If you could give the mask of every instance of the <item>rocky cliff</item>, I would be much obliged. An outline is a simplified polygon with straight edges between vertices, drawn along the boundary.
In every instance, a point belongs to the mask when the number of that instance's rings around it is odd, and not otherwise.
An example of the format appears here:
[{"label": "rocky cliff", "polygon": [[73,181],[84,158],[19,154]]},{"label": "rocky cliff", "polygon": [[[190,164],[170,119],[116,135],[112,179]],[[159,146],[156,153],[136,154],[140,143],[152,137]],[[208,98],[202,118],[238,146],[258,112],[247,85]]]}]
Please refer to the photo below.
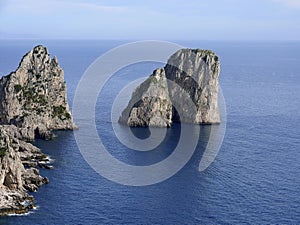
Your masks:
[{"label": "rocky cliff", "polygon": [[32,141],[36,138],[51,139],[53,136],[52,130],[56,130],[60,129],[69,130],[76,128],[71,115],[66,94],[66,84],[64,80],[64,74],[55,56],[52,60],[46,48],[42,46],[37,46],[26,54],[22,59],[17,70],[0,79],[0,215],[5,215],[9,213],[23,213],[34,207],[34,200],[32,196],[28,195],[27,191],[36,192],[39,186],[49,182],[47,178],[43,178],[40,174],[38,168],[46,168],[51,169],[48,158],[39,149],[27,141]]},{"label": "rocky cliff", "polygon": [[[220,119],[218,107],[218,80],[220,69],[220,63],[216,54],[209,50],[189,49],[181,49],[172,55],[164,68],[156,70],[152,75],[135,90],[128,105],[119,118],[119,122],[131,126],[149,126],[168,127],[174,122],[179,122],[199,124],[206,124],[219,123]],[[190,101],[184,101],[187,95]],[[179,117],[178,111],[181,112]]]},{"label": "rocky cliff", "polygon": [[56,56],[52,60],[46,48],[42,46],[37,46],[25,55],[21,61],[17,70],[4,77],[0,80],[0,124],[11,124],[26,129],[30,128],[31,137],[36,136],[36,137],[49,138],[49,131],[60,129],[73,129],[75,128],[68,105],[66,94],[66,85],[64,79],[64,73],[59,65]]},{"label": "rocky cliff", "polygon": [[36,167],[42,165],[46,165],[49,160],[47,159],[46,155],[42,154],[40,150],[31,144],[16,138],[17,134],[14,133],[19,129],[12,125],[7,126],[0,126],[0,199],[0,215],[4,215],[10,213],[23,213],[28,212],[28,210],[34,207],[34,200],[32,196],[28,195],[27,190],[34,192],[37,191],[38,187],[49,182],[48,178],[43,178]]},{"label": "rocky cliff", "polygon": [[172,122],[172,104],[170,98],[169,99],[168,85],[164,69],[158,69],[153,72],[153,74],[135,90],[129,103],[127,108],[123,111],[122,115],[119,120],[122,123],[128,124],[130,126],[152,126],[169,127]]}]

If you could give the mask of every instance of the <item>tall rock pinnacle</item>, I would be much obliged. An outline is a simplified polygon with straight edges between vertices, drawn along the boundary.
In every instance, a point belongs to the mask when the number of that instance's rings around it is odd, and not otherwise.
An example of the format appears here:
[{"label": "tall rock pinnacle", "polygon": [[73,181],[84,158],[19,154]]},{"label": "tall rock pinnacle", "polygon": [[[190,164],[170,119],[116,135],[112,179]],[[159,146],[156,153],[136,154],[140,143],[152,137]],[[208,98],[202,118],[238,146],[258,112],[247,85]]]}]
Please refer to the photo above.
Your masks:
[{"label": "tall rock pinnacle", "polygon": [[73,122],[68,103],[66,93],[66,85],[64,79],[64,73],[60,66],[56,57],[51,58],[46,48],[40,45],[34,48],[23,57],[16,71],[11,73],[8,75],[1,78],[0,83],[0,124],[12,124],[22,128],[30,128],[35,131],[37,135],[43,136],[45,131],[48,131],[54,129],[73,129],[76,127]]},{"label": "tall rock pinnacle", "polygon": [[32,141],[36,138],[50,139],[53,135],[52,130],[71,130],[76,128],[69,107],[66,94],[66,84],[64,80],[64,74],[55,55],[52,60],[46,48],[42,46],[37,46],[25,55],[22,59],[16,71],[4,76],[0,80],[0,216],[12,213],[22,214],[27,212],[34,207],[34,198],[27,193],[27,191],[36,192],[40,186],[49,182],[49,179],[41,176],[37,167],[51,169],[52,167],[48,165],[49,159],[36,147],[26,141]]}]

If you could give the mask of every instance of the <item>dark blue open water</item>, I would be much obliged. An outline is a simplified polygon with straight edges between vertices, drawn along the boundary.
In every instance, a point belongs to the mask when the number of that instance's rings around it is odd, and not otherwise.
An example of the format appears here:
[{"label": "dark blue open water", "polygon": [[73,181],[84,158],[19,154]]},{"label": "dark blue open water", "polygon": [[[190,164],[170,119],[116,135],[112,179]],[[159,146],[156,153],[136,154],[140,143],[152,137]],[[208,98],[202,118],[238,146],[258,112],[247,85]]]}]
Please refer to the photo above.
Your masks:
[{"label": "dark blue open water", "polygon": [[[210,126],[202,127],[197,150],[187,165],[173,177],[161,183],[144,187],[123,186],[107,180],[96,173],[84,160],[77,146],[72,132],[58,132],[58,137],[52,141],[36,141],[37,145],[54,160],[54,170],[41,170],[41,174],[50,178],[50,184],[42,186],[35,196],[38,209],[25,216],[15,216],[0,218],[0,224],[216,224],[234,224],[238,223],[265,224],[269,223],[300,224],[300,67],[300,42],[178,42],[188,47],[207,48],[212,49],[218,54],[222,64],[221,69],[220,80],[227,106],[227,128],[223,144],[216,159],[210,167],[202,173],[198,172],[198,166],[210,132]],[[0,41],[0,74],[3,75],[15,70],[22,56],[36,44],[45,44],[52,55],[56,55],[65,72],[70,104],[73,98],[78,81],[88,66],[100,55],[111,48],[126,42],[96,41]],[[112,132],[110,120],[110,106],[115,94],[127,82],[125,77],[116,75],[112,80],[112,85],[103,90],[97,106],[97,127],[99,134],[105,137],[103,141],[117,158],[126,162],[144,165],[159,161],[168,156],[176,144],[180,131],[177,126],[168,130],[168,139],[160,150],[147,153],[129,151],[118,142]],[[127,73],[135,77],[148,75],[159,65],[153,62],[127,68],[119,74]]]}]

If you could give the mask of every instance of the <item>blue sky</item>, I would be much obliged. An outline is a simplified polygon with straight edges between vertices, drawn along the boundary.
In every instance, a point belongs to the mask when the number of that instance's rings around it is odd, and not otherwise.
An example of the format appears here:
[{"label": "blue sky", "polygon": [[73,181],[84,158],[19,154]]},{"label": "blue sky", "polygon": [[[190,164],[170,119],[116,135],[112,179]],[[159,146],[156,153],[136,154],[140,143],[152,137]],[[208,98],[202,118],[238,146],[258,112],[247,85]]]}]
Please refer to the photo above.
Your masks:
[{"label": "blue sky", "polygon": [[300,0],[180,0],[108,0],[104,1],[96,0],[0,0],[0,38],[28,38],[51,39],[55,38],[78,39],[130,39],[134,40],[151,39],[176,40],[300,40]]}]

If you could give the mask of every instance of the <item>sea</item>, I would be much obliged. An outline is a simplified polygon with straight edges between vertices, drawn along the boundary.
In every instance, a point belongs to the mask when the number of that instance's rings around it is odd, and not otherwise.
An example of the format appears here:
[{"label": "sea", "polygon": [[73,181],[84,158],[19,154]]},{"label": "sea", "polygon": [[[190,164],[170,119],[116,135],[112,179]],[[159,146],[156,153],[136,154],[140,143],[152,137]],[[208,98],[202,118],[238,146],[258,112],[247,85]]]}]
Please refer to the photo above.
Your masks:
[{"label": "sea", "polygon": [[[22,216],[12,215],[0,218],[0,224],[16,225],[21,224],[300,224],[300,41],[172,41],[177,44],[189,48],[211,49],[217,54],[221,63],[219,82],[223,94],[226,107],[225,123],[226,127],[220,147],[210,165],[203,170],[199,170],[199,163],[207,148],[209,137],[214,131],[213,126],[196,126],[201,130],[193,134],[192,127],[189,131],[198,138],[194,151],[185,164],[172,175],[159,181],[143,185],[126,180],[122,183],[110,178],[96,169],[78,147],[76,136],[80,136],[80,125],[78,131],[57,131],[55,139],[50,141],[36,140],[35,144],[46,154],[51,157],[53,170],[40,169],[41,175],[49,177],[50,183],[41,187],[37,193],[32,193],[36,201],[37,208]],[[112,74],[97,97],[97,101],[94,105],[95,111],[93,123],[103,144],[112,157],[126,164],[141,166],[148,166],[162,161],[171,156],[184,130],[178,123],[166,130],[166,138],[152,151],[138,151],[128,148],[119,141],[114,129],[111,114],[113,102],[120,91],[132,81],[150,75],[155,68],[163,66],[162,62],[151,62],[147,61],[129,65]],[[127,40],[114,41],[96,40],[0,40],[0,74],[5,76],[16,69],[23,55],[37,45],[41,44],[47,47],[52,57],[56,55],[60,65],[64,69],[69,104],[72,109],[77,86],[91,64],[99,57],[119,46],[129,44]],[[122,131],[131,132],[137,139],[144,140],[152,134],[148,128],[136,128]],[[73,117],[77,125],[92,122],[88,119]],[[108,163],[104,169],[114,172]],[[87,130],[84,135],[88,137],[93,134]],[[85,110],[85,102],[82,102],[82,110]]]}]

